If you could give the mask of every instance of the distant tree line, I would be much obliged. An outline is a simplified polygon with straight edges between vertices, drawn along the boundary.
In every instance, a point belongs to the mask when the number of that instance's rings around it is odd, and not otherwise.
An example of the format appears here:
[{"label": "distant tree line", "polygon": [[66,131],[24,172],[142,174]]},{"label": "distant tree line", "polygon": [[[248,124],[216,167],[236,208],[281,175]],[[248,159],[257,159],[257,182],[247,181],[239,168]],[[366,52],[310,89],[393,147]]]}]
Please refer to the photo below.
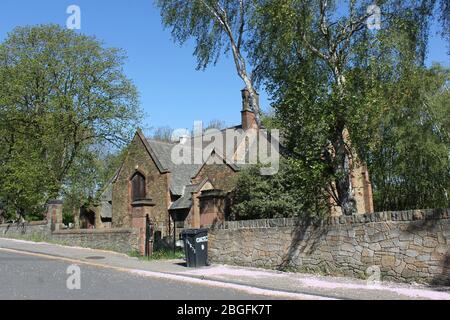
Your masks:
[{"label": "distant tree line", "polygon": [[[151,139],[164,142],[174,143],[178,142],[175,140],[173,138],[180,138],[174,136],[175,130],[175,129],[169,126],[164,126],[162,127],[157,127],[151,130],[150,136],[149,136]],[[221,130],[226,128],[226,125],[224,121],[217,119],[212,119],[204,128],[204,130],[213,129],[217,129]],[[190,135],[193,135],[192,131]]]}]

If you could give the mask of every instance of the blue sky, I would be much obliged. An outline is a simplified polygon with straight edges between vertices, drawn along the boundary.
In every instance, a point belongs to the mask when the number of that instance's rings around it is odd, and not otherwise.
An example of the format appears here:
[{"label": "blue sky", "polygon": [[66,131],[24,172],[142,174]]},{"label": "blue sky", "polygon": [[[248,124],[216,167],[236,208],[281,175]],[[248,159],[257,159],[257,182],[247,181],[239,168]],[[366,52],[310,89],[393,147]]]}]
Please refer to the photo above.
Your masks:
[{"label": "blue sky", "polygon": [[[231,125],[239,123],[241,103],[240,91],[243,87],[241,80],[237,77],[231,57],[221,59],[217,65],[204,71],[195,71],[196,61],[192,54],[193,48],[192,44],[187,44],[181,47],[173,42],[169,30],[163,30],[159,13],[152,0],[33,0],[1,0],[0,13],[0,41],[4,39],[8,32],[17,26],[45,23],[54,23],[65,25],[67,17],[66,10],[69,5],[76,4],[81,8],[82,18],[81,32],[90,35],[94,35],[99,39],[103,40],[106,46],[124,48],[129,56],[125,66],[125,74],[134,81],[140,93],[141,103],[146,115],[143,121],[146,128],[165,126],[176,128],[192,128],[194,120],[202,120],[206,123],[213,119],[220,119]],[[449,62],[445,42],[433,31],[427,64],[437,61],[449,66]],[[268,107],[269,103],[266,93],[261,92],[261,102],[263,107]]]}]

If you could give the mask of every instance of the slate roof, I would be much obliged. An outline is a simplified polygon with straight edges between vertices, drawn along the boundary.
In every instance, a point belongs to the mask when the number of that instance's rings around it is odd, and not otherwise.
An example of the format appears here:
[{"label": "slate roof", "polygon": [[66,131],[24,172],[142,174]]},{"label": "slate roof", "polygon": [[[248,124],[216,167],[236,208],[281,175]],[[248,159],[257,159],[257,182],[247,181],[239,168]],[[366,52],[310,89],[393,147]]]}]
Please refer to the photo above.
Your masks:
[{"label": "slate roof", "polygon": [[100,216],[103,218],[112,218],[112,205],[110,201],[103,201],[101,202],[100,211]]},{"label": "slate roof", "polygon": [[[148,139],[146,141],[150,147],[149,151],[161,167],[160,169],[171,172],[171,181],[170,190],[174,195],[183,196],[183,192],[184,188],[189,186],[193,177],[197,174],[204,164],[174,164],[171,159],[172,148],[178,143],[171,143]],[[223,136],[223,144],[215,146],[214,153],[226,161],[225,157],[234,155],[234,144],[227,144],[225,136],[226,130],[238,130],[242,129],[242,125],[239,125],[220,130],[219,130]],[[206,148],[215,141],[212,135],[201,135],[199,136],[193,136],[187,143],[192,146],[198,146],[204,149],[199,151],[201,152],[208,149]],[[247,164],[227,163],[236,171],[242,169],[248,166]],[[187,205],[188,200],[184,199],[183,200],[179,199],[181,201],[176,205]],[[208,150],[212,152],[214,150]]]},{"label": "slate roof", "polygon": [[[184,189],[191,187],[191,180],[197,174],[204,164],[176,164],[172,161],[171,156],[173,147],[177,145],[177,143],[172,143],[159,141],[146,138],[140,133],[138,132],[146,147],[156,164],[160,172],[171,172],[170,187],[171,193],[176,196],[184,196],[185,194]],[[110,217],[108,202],[112,200],[112,191],[110,188],[111,184],[115,182],[122,168],[119,168],[114,175],[106,185],[101,196],[101,200],[105,205],[105,210],[101,215],[105,217]],[[184,198],[176,205],[186,206],[189,200]],[[235,170],[238,170],[237,166],[230,164]],[[192,141],[187,142],[191,143]]]},{"label": "slate roof", "polygon": [[222,158],[231,157],[233,156],[235,151],[234,146],[234,142],[233,144],[227,143],[226,138],[226,134],[227,130],[242,130],[242,125],[238,125],[219,130],[222,136],[222,144],[215,143],[215,139],[214,134],[207,134],[206,132],[196,136],[192,136],[189,142],[196,146],[201,146],[205,151],[212,143],[215,149],[214,150],[217,154],[221,155]]},{"label": "slate roof", "polygon": [[170,210],[186,209],[190,209],[192,205],[192,194],[197,192],[204,186],[206,182],[210,182],[208,178],[205,178],[204,180],[199,183],[195,184],[186,185],[183,190],[183,195],[178,199],[174,202],[172,204],[169,209]]},{"label": "slate roof", "polygon": [[146,139],[161,164],[165,169],[171,172],[171,176],[170,191],[175,195],[183,195],[183,190],[185,186],[190,185],[191,179],[195,176],[202,166],[201,164],[174,164],[171,158],[172,149],[176,144]]},{"label": "slate roof", "polygon": [[[172,204],[171,208],[186,208],[191,206],[190,189],[194,187],[191,183],[191,179],[195,177],[204,164],[174,164],[171,158],[172,149],[177,143],[164,142],[145,138],[139,130],[138,133],[146,146],[148,151],[154,160],[160,172],[171,172],[171,177],[170,190],[173,195],[181,197]],[[101,197],[102,202],[110,202],[112,197],[111,189],[108,188],[117,178],[121,168],[119,168],[111,180],[107,183],[105,188]],[[202,139],[201,147],[205,148],[214,141],[209,138],[207,134],[203,136],[193,136],[187,144],[194,145],[197,139]],[[232,155],[235,150],[228,150],[225,142],[223,146],[216,146],[215,153],[223,159],[226,154]],[[249,166],[245,164],[227,163],[236,171]],[[220,130],[224,135],[227,129],[233,129],[237,130],[242,129],[242,126],[239,125]],[[102,216],[106,217],[110,217],[109,206],[106,205]]]},{"label": "slate roof", "polygon": [[100,200],[100,216],[103,218],[112,218],[112,189],[113,189],[112,185],[116,180],[120,171],[121,167],[117,169],[112,178],[106,183],[101,192],[99,200]]},{"label": "slate roof", "polygon": [[185,186],[183,196],[181,197],[173,203],[172,204],[169,209],[170,210],[187,209],[191,208],[192,204],[192,194],[196,189],[199,186],[196,184],[194,185],[189,185]]},{"label": "slate roof", "polygon": [[[242,132],[242,125],[238,125],[230,127],[220,130],[223,137],[222,145],[218,144],[214,144],[215,149],[214,150],[216,154],[220,156],[226,160],[232,160],[226,162],[235,170],[240,170],[251,166],[251,164],[241,163],[235,163],[232,159],[236,151],[235,142],[231,143],[226,139],[228,138],[226,135],[227,130],[240,130],[242,134],[246,134]],[[202,143],[202,147],[206,150],[209,145],[215,143],[214,134],[209,134],[204,133],[204,134],[197,136],[192,136],[190,143]],[[283,146],[284,138],[282,134],[280,134],[279,141],[275,141],[275,137],[271,136],[271,141],[275,143],[278,142],[279,149],[280,155],[288,155],[286,148]],[[249,146],[249,149],[258,150],[259,146],[257,141],[255,140],[253,145]],[[262,131],[261,133],[267,138],[267,131]],[[249,157],[247,149],[244,158],[246,159]],[[261,129],[265,129],[265,127],[261,125]],[[238,143],[242,143],[241,139]]]}]

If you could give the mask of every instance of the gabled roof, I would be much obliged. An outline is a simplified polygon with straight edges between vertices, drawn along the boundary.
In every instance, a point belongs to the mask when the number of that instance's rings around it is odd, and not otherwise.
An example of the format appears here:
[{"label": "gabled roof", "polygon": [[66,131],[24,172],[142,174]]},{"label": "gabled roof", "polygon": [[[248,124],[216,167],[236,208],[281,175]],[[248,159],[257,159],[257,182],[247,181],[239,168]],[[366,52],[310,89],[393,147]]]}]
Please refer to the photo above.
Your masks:
[{"label": "gabled roof", "polygon": [[205,183],[209,181],[208,179],[204,179],[203,181],[197,184],[186,185],[183,191],[183,195],[170,206],[169,210],[171,210],[190,209],[192,205],[192,194],[199,191],[204,185]]},{"label": "gabled roof", "polygon": [[[208,161],[201,164],[175,164],[171,159],[172,150],[178,143],[163,142],[155,140],[144,138],[146,146],[152,158],[158,162],[162,169],[171,173],[170,191],[175,195],[183,195],[183,188],[191,184],[191,179],[197,176],[198,173]],[[221,158],[225,164],[229,165],[234,171],[238,171],[242,168],[240,166],[225,160],[226,149],[225,146],[219,146],[212,150],[208,160],[215,154]],[[203,151],[210,145],[209,137],[204,135],[205,136],[194,136],[186,143],[193,148],[196,147],[195,139],[201,139],[201,143],[199,150],[203,155]],[[225,129],[220,130],[221,134],[225,134],[227,129],[239,129],[243,128],[239,125]],[[143,136],[142,133],[138,132],[142,140]]]},{"label": "gabled roof", "polygon": [[[184,188],[189,187],[191,183],[191,179],[197,176],[199,172],[213,155],[217,156],[222,159],[224,163],[231,167],[232,170],[237,171],[246,167],[248,165],[234,163],[227,160],[227,154],[233,155],[235,150],[227,150],[227,144],[219,145],[215,145],[207,161],[202,164],[175,164],[172,160],[172,149],[179,143],[172,143],[159,141],[146,138],[139,128],[136,134],[142,142],[160,173],[170,173],[170,191],[173,195],[180,196],[184,195]],[[196,146],[197,139],[203,139],[198,141],[199,147],[202,148],[201,152],[213,142],[209,140],[214,135],[205,135],[203,136],[193,136],[187,143],[190,145]],[[239,130],[243,127],[239,125],[218,131],[224,135],[227,129]],[[122,169],[123,163],[110,182],[114,183]]]},{"label": "gabled roof", "polygon": [[149,142],[143,134],[141,130],[139,128],[137,131],[137,134],[143,143],[145,147],[155,163],[160,173],[167,173],[169,168],[168,167],[164,167],[157,155],[152,148],[149,143]]},{"label": "gabled roof", "polygon": [[170,191],[175,195],[183,195],[183,188],[191,183],[191,178],[194,177],[202,165],[200,164],[176,164],[172,161],[171,156],[173,147],[177,145],[176,144],[146,139],[149,146],[153,153],[152,157],[156,157],[161,165],[169,172],[171,173],[170,186]]},{"label": "gabled roof", "polygon": [[221,161],[222,159],[222,163],[228,165],[232,170],[236,172],[241,170],[242,169],[241,166],[239,166],[231,162],[225,160],[224,157],[217,153],[215,149],[211,151],[211,153],[207,160],[201,165],[200,166],[198,170],[193,177],[194,179],[198,175],[205,165],[208,165],[211,158],[215,156],[217,156]]},{"label": "gabled roof", "polygon": [[192,204],[192,194],[196,188],[198,186],[196,185],[189,185],[184,187],[184,194],[169,207],[169,210],[174,210],[187,209],[191,208]]}]

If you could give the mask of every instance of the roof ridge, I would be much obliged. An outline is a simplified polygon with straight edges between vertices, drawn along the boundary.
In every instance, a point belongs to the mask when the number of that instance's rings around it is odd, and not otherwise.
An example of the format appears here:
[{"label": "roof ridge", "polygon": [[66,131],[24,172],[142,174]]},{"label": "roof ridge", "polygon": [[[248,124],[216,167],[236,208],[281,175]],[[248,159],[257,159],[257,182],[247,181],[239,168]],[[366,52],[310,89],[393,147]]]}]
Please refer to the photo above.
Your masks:
[{"label": "roof ridge", "polygon": [[153,139],[146,137],[146,140],[150,142],[153,142],[161,144],[172,145],[172,146],[178,144],[175,142],[170,142],[164,141]]},{"label": "roof ridge", "polygon": [[[221,129],[213,128],[204,129],[207,130],[212,129],[216,129],[220,131],[220,132],[224,132],[224,131],[232,129],[236,129],[242,127],[242,125],[238,124],[239,125],[235,125],[225,128]],[[192,135],[190,136],[191,140],[193,138],[199,137],[206,134],[205,133],[205,132],[200,133],[202,134]]]}]

